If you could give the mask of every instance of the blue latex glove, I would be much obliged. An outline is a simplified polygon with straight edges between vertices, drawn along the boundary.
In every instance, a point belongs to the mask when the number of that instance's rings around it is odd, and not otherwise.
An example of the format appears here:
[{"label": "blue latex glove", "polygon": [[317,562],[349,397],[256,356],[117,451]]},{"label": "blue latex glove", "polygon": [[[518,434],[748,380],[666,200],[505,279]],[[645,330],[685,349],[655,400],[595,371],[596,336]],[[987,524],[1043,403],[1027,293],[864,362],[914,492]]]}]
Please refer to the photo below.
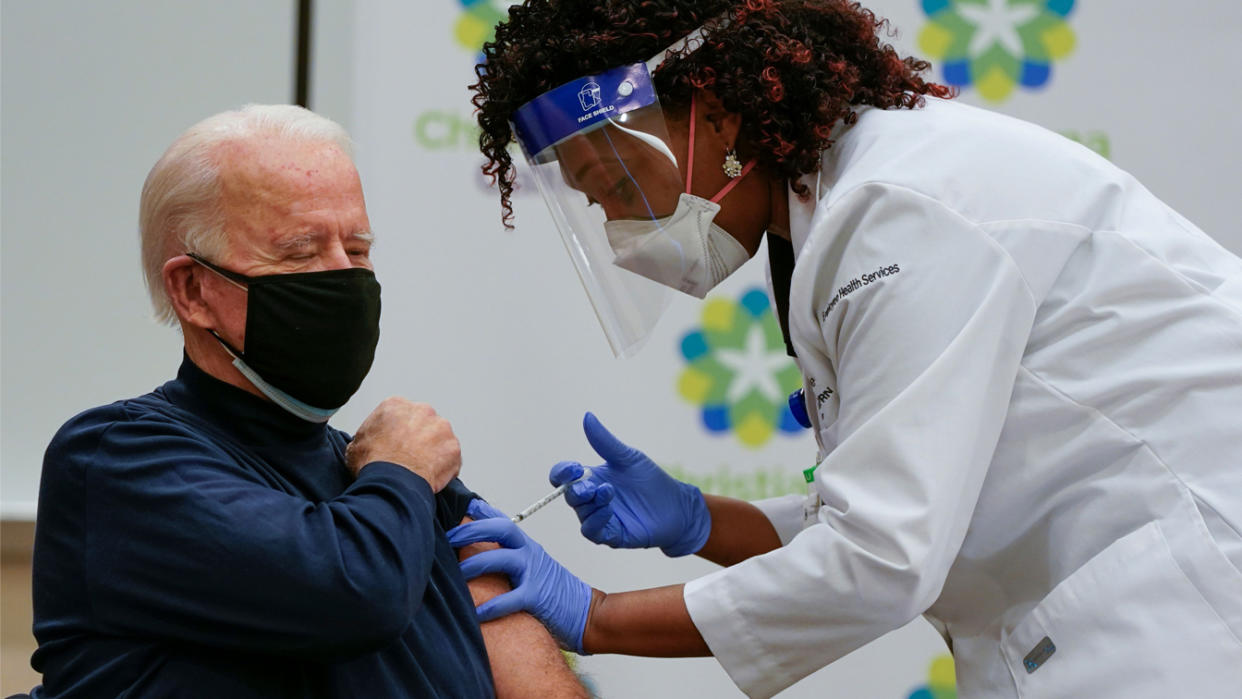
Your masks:
[{"label": "blue latex glove", "polygon": [[[660,547],[667,556],[682,556],[698,552],[707,540],[711,529],[711,518],[702,494],[697,487],[674,479],[641,452],[622,443],[605,428],[593,414],[587,413],[582,423],[589,443],[606,463],[592,468],[588,477],[570,486],[566,492],[566,501],[574,508],[581,523],[581,532],[589,540],[616,548],[637,548]],[[580,479],[584,471],[582,464],[575,462],[561,462],[552,468],[549,478],[553,485],[560,485]]]},{"label": "blue latex glove", "polygon": [[480,623],[521,611],[527,611],[541,621],[565,648],[582,654],[582,639],[592,598],[592,589],[559,564],[503,513],[477,498],[468,505],[467,513],[474,521],[456,527],[447,532],[449,543],[456,548],[483,541],[497,542],[504,548],[477,553],[461,562],[461,571],[468,580],[490,572],[507,574],[515,589],[486,601],[477,608]]}]

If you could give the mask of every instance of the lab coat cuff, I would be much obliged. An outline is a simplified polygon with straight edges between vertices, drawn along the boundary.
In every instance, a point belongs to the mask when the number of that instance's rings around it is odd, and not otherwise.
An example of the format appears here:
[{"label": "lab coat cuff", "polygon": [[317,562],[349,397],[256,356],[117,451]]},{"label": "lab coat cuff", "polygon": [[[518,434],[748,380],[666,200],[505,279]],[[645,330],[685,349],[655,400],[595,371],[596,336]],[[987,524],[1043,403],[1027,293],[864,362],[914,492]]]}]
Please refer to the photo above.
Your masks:
[{"label": "lab coat cuff", "polygon": [[753,632],[732,593],[728,569],[724,569],[686,583],[683,589],[683,599],[693,622],[716,659],[740,690],[750,697],[771,697],[789,685],[780,679],[786,674],[775,658],[763,650],[765,646]]},{"label": "lab coat cuff", "polygon": [[761,511],[772,524],[777,533],[782,545],[787,545],[803,528],[803,515],[805,496],[799,495],[786,495],[755,501],[751,503]]}]

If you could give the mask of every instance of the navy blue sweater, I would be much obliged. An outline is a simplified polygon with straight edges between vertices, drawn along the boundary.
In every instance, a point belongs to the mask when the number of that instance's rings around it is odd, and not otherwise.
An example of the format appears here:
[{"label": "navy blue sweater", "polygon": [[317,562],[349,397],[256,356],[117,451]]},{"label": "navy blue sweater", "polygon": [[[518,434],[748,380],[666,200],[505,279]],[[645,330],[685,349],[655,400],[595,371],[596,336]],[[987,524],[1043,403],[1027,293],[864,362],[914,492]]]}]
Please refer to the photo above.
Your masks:
[{"label": "navy blue sweater", "polygon": [[347,435],[330,427],[304,422],[269,402],[208,376],[186,359],[176,378],[150,394],[86,411],[64,425],[46,451],[41,483],[34,555],[34,631],[39,644],[31,663],[45,677],[34,698],[163,697],[229,699],[288,697],[486,697],[494,694],[485,650],[468,590],[443,531],[459,522],[472,495],[458,480],[436,496],[425,481],[397,465],[379,462],[364,467],[355,481],[344,464]]}]

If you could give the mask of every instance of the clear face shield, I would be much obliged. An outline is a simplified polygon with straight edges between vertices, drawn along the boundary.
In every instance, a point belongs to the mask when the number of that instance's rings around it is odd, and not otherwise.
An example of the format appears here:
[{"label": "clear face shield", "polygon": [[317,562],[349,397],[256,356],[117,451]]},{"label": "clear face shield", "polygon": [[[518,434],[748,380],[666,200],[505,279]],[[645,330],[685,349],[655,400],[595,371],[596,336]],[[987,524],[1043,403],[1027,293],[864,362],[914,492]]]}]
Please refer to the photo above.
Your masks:
[{"label": "clear face shield", "polygon": [[670,52],[696,48],[702,41],[701,28],[646,63],[635,63],[576,79],[536,97],[515,112],[511,126],[611,345],[617,356],[631,356],[640,349],[670,301],[671,288],[700,297],[750,257],[740,244],[711,221],[727,188],[710,201],[689,195],[689,162],[683,180],[678,156],[687,157],[683,145],[675,152],[650,75]]}]

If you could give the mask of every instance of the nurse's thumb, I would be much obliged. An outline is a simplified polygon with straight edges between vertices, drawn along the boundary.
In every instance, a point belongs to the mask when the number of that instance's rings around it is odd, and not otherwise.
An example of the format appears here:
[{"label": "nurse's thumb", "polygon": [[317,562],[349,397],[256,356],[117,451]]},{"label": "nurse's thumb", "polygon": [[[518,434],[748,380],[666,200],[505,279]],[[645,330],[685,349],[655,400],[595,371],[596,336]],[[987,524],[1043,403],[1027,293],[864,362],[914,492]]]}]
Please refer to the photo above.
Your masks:
[{"label": "nurse's thumb", "polygon": [[582,423],[588,441],[599,456],[603,458],[611,466],[624,469],[644,458],[642,453],[628,446],[619,440],[603,426],[593,413],[587,412]]},{"label": "nurse's thumb", "polygon": [[480,623],[489,621],[522,611],[526,611],[526,600],[517,590],[504,593],[484,602],[477,607],[478,619]]}]

